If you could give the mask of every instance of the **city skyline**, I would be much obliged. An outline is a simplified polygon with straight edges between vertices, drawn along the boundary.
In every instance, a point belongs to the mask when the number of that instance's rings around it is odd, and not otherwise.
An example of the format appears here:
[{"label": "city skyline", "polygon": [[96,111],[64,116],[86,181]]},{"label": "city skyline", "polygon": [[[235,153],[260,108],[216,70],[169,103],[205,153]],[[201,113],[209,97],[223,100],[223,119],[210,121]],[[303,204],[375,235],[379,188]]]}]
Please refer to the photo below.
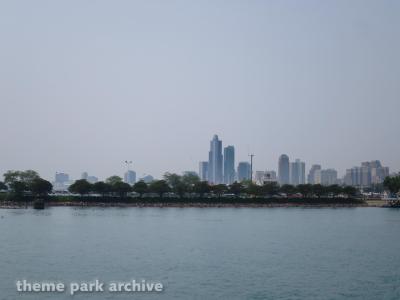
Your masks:
[{"label": "city skyline", "polygon": [[[334,184],[367,187],[373,184],[382,183],[385,177],[390,175],[389,167],[383,166],[380,160],[361,162],[361,167],[355,166],[348,168],[343,176],[339,175],[335,168],[322,168],[321,164],[312,164],[308,169],[306,162],[298,158],[291,160],[289,156],[285,154],[281,154],[278,159],[276,169],[253,170],[253,174],[251,174],[250,161],[239,161],[235,166],[235,148],[232,144],[223,148],[223,141],[215,134],[210,142],[210,148],[208,153],[209,161],[199,161],[198,166],[198,171],[184,171],[180,174],[195,174],[199,176],[200,180],[207,181],[212,184],[231,184],[236,181],[249,180],[252,176],[254,182],[260,184],[267,182],[276,182],[282,185],[287,184],[296,185],[309,183],[310,184],[332,185]],[[125,161],[129,169],[123,174],[123,180],[131,185],[138,181],[144,179],[147,183],[154,179],[162,179],[162,176],[158,178],[146,173],[136,181],[136,172],[131,168],[133,161]],[[68,174],[56,172],[55,177],[55,183],[71,182]],[[98,177],[90,176],[86,171],[81,174],[81,179],[85,179],[92,183],[98,181]],[[170,172],[167,170],[163,174]]]}]

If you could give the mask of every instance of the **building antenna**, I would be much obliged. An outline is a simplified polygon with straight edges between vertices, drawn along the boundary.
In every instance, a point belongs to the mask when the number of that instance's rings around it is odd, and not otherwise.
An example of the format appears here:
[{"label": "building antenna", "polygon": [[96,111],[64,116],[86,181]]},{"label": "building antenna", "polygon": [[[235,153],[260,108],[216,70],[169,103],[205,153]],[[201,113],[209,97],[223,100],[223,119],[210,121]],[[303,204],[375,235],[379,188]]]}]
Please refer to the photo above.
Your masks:
[{"label": "building antenna", "polygon": [[253,157],[256,155],[252,154],[249,154],[250,158],[250,180],[252,183],[253,179],[252,181],[253,175]]},{"label": "building antenna", "polygon": [[127,171],[131,170],[130,169],[130,165],[131,166],[133,162],[131,161],[126,160],[125,163],[127,167]]}]

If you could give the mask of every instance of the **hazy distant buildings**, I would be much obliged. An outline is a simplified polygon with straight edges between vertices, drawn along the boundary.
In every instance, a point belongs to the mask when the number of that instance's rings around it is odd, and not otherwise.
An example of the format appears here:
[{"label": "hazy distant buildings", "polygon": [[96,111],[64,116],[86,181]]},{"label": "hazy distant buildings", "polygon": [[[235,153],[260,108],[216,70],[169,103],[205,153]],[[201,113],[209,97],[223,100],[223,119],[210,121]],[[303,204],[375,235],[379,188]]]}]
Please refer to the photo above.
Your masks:
[{"label": "hazy distant buildings", "polygon": [[309,184],[321,184],[321,165],[317,164],[313,164],[309,172],[307,180]]},{"label": "hazy distant buildings", "polygon": [[136,172],[132,170],[127,170],[129,171],[125,172],[124,177],[124,182],[129,184],[132,185],[136,183]]},{"label": "hazy distant buildings", "polygon": [[383,167],[379,160],[374,160],[376,161],[363,162],[360,167],[355,167],[346,170],[346,174],[344,178],[344,184],[349,185],[360,187],[368,187],[374,184],[379,184],[383,182],[385,178],[389,175],[389,167]]},{"label": "hazy distant buildings", "polygon": [[150,175],[147,175],[143,177],[139,180],[142,181],[144,181],[146,183],[152,183],[150,182],[154,181],[154,177]]},{"label": "hazy distant buildings", "polygon": [[239,182],[246,180],[250,180],[251,166],[249,162],[239,162],[237,172],[237,178]]},{"label": "hazy distant buildings", "polygon": [[290,175],[289,158],[286,154],[282,154],[279,158],[278,167],[278,181],[280,185],[289,184],[290,182]]},{"label": "hazy distant buildings", "polygon": [[55,175],[55,183],[59,183],[61,184],[68,183],[70,179],[69,180],[69,175],[65,173],[58,173],[58,171]]},{"label": "hazy distant buildings", "polygon": [[81,175],[81,179],[83,179],[89,182],[89,183],[93,183],[92,184],[97,182],[98,180],[99,179],[95,176],[89,176],[88,172],[83,172]]},{"label": "hazy distant buildings", "polygon": [[224,161],[223,166],[224,168],[223,173],[224,183],[227,184],[232,184],[235,180],[235,151],[233,146],[228,146],[224,148],[224,158],[223,156]]},{"label": "hazy distant buildings", "polygon": [[67,191],[68,188],[71,183],[70,179],[68,174],[64,173],[58,173],[58,171],[55,175],[55,180],[53,183],[53,190],[56,191]]},{"label": "hazy distant buildings", "polygon": [[300,159],[296,159],[295,162],[290,163],[290,184],[294,185],[305,184],[305,162],[300,161]]},{"label": "hazy distant buildings", "polygon": [[223,166],[222,145],[222,141],[218,139],[218,135],[214,135],[214,136],[210,143],[209,159],[208,168],[208,180],[209,182],[214,184],[218,184],[223,182],[222,178],[223,170]]},{"label": "hazy distant buildings", "polygon": [[338,183],[337,172],[335,169],[326,169],[324,170],[320,170],[320,174],[321,179],[320,184],[327,186],[329,185],[333,185]]},{"label": "hazy distant buildings", "polygon": [[199,163],[199,176],[201,181],[208,181],[208,162],[204,161],[200,162]]}]

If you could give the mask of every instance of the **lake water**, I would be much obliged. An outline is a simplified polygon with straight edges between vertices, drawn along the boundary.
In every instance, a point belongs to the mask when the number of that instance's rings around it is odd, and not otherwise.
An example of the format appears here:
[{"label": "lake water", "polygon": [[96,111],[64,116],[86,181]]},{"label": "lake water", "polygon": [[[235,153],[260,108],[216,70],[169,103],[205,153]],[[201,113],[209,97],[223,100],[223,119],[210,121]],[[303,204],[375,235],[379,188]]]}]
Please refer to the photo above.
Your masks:
[{"label": "lake water", "polygon": [[[296,208],[81,208],[58,207],[39,211],[31,210],[0,210],[0,299],[276,299],[400,299],[400,210],[377,208],[306,209]],[[90,281],[97,278],[103,282],[141,280],[160,282],[165,286],[162,293],[86,293],[70,296],[68,290],[64,293],[17,293],[15,280],[41,281],[60,281],[69,286],[69,282]]]}]

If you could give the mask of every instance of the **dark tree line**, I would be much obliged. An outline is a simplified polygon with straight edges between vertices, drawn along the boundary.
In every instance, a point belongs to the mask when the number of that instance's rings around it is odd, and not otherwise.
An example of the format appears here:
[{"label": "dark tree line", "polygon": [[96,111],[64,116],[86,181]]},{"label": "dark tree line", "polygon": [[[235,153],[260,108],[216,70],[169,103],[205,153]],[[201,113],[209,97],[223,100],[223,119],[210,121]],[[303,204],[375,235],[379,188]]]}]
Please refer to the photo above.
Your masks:
[{"label": "dark tree line", "polygon": [[28,170],[24,171],[7,171],[4,175],[4,182],[0,182],[0,190],[7,190],[11,193],[9,199],[16,200],[20,200],[26,196],[45,197],[51,192],[53,187],[51,183],[46,180],[41,178],[38,173],[32,170]]},{"label": "dark tree line", "polygon": [[77,181],[69,187],[69,191],[82,196],[94,193],[103,196],[113,196],[126,197],[131,192],[135,192],[141,197],[148,193],[156,194],[161,198],[168,193],[173,193],[172,196],[181,198],[206,197],[216,197],[220,198],[224,196],[229,197],[272,197],[276,196],[285,197],[297,197],[308,198],[313,197],[317,198],[326,197],[336,197],[343,195],[350,197],[357,195],[358,191],[356,188],[349,186],[342,187],[338,185],[325,186],[319,185],[304,184],[296,186],[290,185],[286,185],[280,186],[276,183],[267,183],[263,185],[257,185],[249,181],[241,182],[235,182],[230,185],[221,184],[211,185],[205,181],[200,181],[199,176],[188,174],[182,176],[171,173],[165,173],[162,180],[155,180],[148,184],[142,181],[137,182],[132,186],[123,182],[121,177],[113,176],[109,178],[104,182],[99,182],[92,184],[83,179]]}]

